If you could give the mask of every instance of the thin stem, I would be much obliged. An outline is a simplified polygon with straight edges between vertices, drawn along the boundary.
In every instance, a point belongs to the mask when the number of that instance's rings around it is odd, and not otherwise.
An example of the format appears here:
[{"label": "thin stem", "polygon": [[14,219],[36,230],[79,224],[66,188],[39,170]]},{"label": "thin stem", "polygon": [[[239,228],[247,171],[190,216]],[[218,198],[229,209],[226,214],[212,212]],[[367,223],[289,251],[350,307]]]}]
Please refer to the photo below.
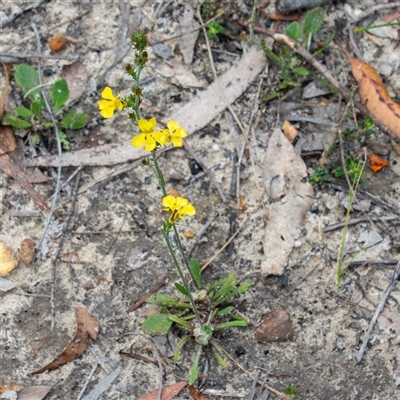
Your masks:
[{"label": "thin stem", "polygon": [[154,164],[155,170],[160,186],[162,190],[164,198],[167,195],[165,184],[165,181],[161,170],[159,166],[156,154],[156,152],[155,150],[151,152],[152,158]]},{"label": "thin stem", "polygon": [[162,230],[163,234],[167,244],[169,250],[174,262],[179,274],[183,284],[188,294],[188,296],[194,312],[196,316],[196,318],[200,324],[200,326],[204,326],[201,318],[198,312],[192,295],[187,281],[185,277],[179,264],[174,251],[172,247],[168,233],[163,228]]}]

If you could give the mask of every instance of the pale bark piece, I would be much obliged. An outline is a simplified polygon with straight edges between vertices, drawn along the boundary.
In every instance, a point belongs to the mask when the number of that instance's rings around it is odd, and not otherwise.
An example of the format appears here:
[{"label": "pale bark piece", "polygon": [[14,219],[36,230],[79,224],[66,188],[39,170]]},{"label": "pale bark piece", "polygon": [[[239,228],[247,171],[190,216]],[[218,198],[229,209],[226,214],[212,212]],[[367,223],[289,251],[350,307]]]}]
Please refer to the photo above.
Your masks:
[{"label": "pale bark piece", "polygon": [[277,128],[272,132],[266,153],[264,165],[264,179],[266,191],[271,202],[270,213],[263,245],[264,251],[264,259],[261,264],[261,272],[262,276],[273,275],[282,275],[295,241],[300,237],[303,220],[312,203],[313,191],[311,184],[307,180],[307,174],[306,167],[301,157],[296,154],[292,146],[281,130]]},{"label": "pale bark piece", "polygon": [[82,400],[97,400],[102,397],[103,393],[105,393],[110,388],[112,384],[119,375],[121,371],[121,367],[117,366],[113,371],[104,378],[98,383],[96,385],[89,394],[85,396]]},{"label": "pale bark piece", "polygon": [[30,386],[32,387],[27,387],[18,392],[18,396],[17,399],[20,400],[41,400],[45,398],[52,388],[52,386]]},{"label": "pale bark piece", "polygon": [[[199,30],[195,29],[199,27],[199,25],[194,19],[194,11],[193,6],[189,3],[185,3],[185,8],[182,16],[180,20],[180,30],[182,34],[179,38],[179,45],[185,64],[191,64],[193,60],[194,50],[195,44],[197,40],[199,34]],[[187,32],[195,30],[194,32],[188,34]]]},{"label": "pale bark piece", "polygon": [[69,65],[65,65],[62,69],[61,77],[67,81],[69,89],[70,94],[68,99],[70,103],[76,100],[81,97],[84,92],[87,85],[88,80],[88,76],[87,71],[85,65],[79,60]]},{"label": "pale bark piece", "polygon": [[62,352],[51,362],[42,368],[32,373],[33,374],[39,374],[44,372],[58,369],[59,367],[76,359],[79,358],[86,349],[90,342],[90,337],[96,340],[99,328],[99,322],[94,317],[89,314],[88,310],[85,307],[81,306],[74,309],[77,328],[76,334],[72,340]]},{"label": "pale bark piece", "polygon": [[[185,388],[188,384],[186,381],[182,381],[177,383],[166,386],[163,386],[161,399],[164,400],[170,400]],[[138,400],[157,400],[158,396],[159,389],[157,388],[146,394],[140,397]]]},{"label": "pale bark piece", "polygon": [[[267,63],[264,53],[254,48],[242,57],[240,61],[221,76],[205,90],[198,95],[191,101],[170,116],[164,123],[171,119],[177,121],[186,129],[187,133],[191,134],[207,125],[241,95],[261,72]],[[99,146],[95,148],[79,150],[62,154],[61,161],[61,166],[88,166],[111,165],[137,160],[150,154],[142,149],[136,149],[130,144],[131,139],[127,141]],[[58,156],[48,156],[46,157],[38,157],[32,160],[26,161],[26,166],[58,166]]]}]

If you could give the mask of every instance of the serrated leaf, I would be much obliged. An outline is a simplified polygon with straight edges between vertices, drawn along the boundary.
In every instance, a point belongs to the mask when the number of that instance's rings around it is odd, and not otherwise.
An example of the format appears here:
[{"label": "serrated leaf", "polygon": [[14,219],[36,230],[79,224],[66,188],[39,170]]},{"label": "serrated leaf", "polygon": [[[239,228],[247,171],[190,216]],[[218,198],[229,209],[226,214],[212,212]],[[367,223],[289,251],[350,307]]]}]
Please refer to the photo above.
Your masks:
[{"label": "serrated leaf", "polygon": [[65,79],[62,79],[57,81],[53,84],[51,88],[51,92],[52,108],[55,115],[57,115],[61,112],[63,107],[69,96],[69,88],[67,83]]},{"label": "serrated leaf", "polygon": [[78,130],[84,127],[89,119],[89,115],[85,113],[79,114],[78,114],[73,110],[71,110],[62,120],[60,124],[64,129]]},{"label": "serrated leaf", "polygon": [[296,40],[301,36],[301,27],[297,21],[293,21],[288,25],[286,29],[286,33],[291,39]]},{"label": "serrated leaf", "polygon": [[[20,64],[17,68],[15,73],[15,77],[16,83],[20,86],[24,93],[26,93],[39,85],[39,76],[37,72],[34,68],[27,64]],[[32,101],[44,106],[44,101],[42,97],[40,88],[37,88],[29,93],[29,96]]]},{"label": "serrated leaf", "polygon": [[23,117],[31,117],[33,114],[31,110],[27,109],[28,108],[21,106],[17,106],[15,110],[17,115]]},{"label": "serrated leaf", "polygon": [[168,314],[152,314],[144,321],[141,328],[144,333],[151,334],[155,334],[166,335],[171,327],[173,323],[169,318]]},{"label": "serrated leaf", "polygon": [[25,120],[19,118],[13,114],[7,111],[4,113],[3,120],[6,121],[12,126],[19,129],[27,129],[31,127],[32,125],[31,123]]},{"label": "serrated leaf", "polygon": [[320,6],[309,11],[306,15],[304,19],[303,28],[303,33],[306,38],[309,34],[315,35],[319,30],[320,29],[324,19],[324,11]]},{"label": "serrated leaf", "polygon": [[176,282],[174,284],[177,290],[186,296],[190,295],[189,294],[185,287],[180,284]]},{"label": "serrated leaf", "polygon": [[305,76],[309,75],[310,72],[307,69],[300,67],[296,68],[293,68],[293,72],[294,72],[299,75],[301,76]]},{"label": "serrated leaf", "polygon": [[198,289],[202,289],[202,282],[201,269],[200,262],[196,259],[191,259],[189,263],[189,270],[190,268],[191,275]]}]

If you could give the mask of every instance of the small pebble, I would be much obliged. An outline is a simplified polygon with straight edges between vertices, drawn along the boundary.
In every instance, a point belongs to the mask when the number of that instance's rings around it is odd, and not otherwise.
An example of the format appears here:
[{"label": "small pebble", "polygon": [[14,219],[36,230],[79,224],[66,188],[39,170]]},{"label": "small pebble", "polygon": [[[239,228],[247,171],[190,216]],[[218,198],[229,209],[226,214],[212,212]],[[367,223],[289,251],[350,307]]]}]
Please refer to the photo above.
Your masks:
[{"label": "small pebble", "polygon": [[13,251],[11,247],[7,246],[3,241],[0,241],[0,276],[4,277],[7,276],[18,266],[19,262]]}]

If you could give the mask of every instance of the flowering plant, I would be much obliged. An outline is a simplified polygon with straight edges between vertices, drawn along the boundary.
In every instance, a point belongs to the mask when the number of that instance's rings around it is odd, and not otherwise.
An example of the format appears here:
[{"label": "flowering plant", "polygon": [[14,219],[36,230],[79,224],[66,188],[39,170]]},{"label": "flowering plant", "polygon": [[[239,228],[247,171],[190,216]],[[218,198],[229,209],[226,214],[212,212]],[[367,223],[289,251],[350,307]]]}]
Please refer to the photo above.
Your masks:
[{"label": "flowering plant", "polygon": [[[163,306],[163,312],[150,315],[143,323],[142,330],[147,333],[153,333],[166,334],[174,323],[184,328],[190,332],[181,339],[176,347],[174,360],[179,361],[180,357],[179,353],[182,346],[188,339],[193,338],[200,345],[190,373],[189,384],[193,384],[198,375],[198,366],[202,352],[204,346],[211,345],[218,360],[225,368],[227,365],[221,354],[221,348],[212,338],[213,333],[228,327],[246,326],[246,320],[234,312],[234,306],[219,307],[237,295],[244,292],[250,287],[250,283],[246,281],[237,286],[237,277],[233,274],[211,284],[204,290],[203,287],[200,262],[195,259],[187,261],[176,225],[180,220],[184,220],[185,216],[193,217],[196,213],[195,207],[184,197],[167,194],[164,178],[157,159],[157,150],[162,146],[170,144],[174,147],[182,147],[183,139],[187,137],[187,132],[178,122],[170,120],[164,128],[158,130],[156,118],[142,119],[140,112],[140,104],[142,100],[142,88],[138,85],[141,72],[148,60],[146,48],[147,42],[145,35],[137,31],[132,37],[132,41],[135,52],[135,66],[127,65],[126,72],[135,80],[129,98],[122,98],[121,94],[114,96],[111,88],[106,87],[101,94],[103,99],[98,102],[100,113],[104,118],[111,118],[116,110],[131,109],[129,116],[140,132],[132,138],[131,143],[135,148],[143,148],[151,154],[143,164],[151,167],[156,175],[163,194],[161,202],[164,211],[169,215],[164,221],[162,228],[162,233],[182,283],[175,282],[176,289],[184,295],[184,299],[177,299],[158,293],[146,302]],[[182,262],[186,268],[195,286],[194,293],[183,271]],[[171,240],[172,233],[179,250],[181,262],[179,260]],[[191,319],[196,322],[190,324]],[[225,317],[225,322],[220,321]]]}]

